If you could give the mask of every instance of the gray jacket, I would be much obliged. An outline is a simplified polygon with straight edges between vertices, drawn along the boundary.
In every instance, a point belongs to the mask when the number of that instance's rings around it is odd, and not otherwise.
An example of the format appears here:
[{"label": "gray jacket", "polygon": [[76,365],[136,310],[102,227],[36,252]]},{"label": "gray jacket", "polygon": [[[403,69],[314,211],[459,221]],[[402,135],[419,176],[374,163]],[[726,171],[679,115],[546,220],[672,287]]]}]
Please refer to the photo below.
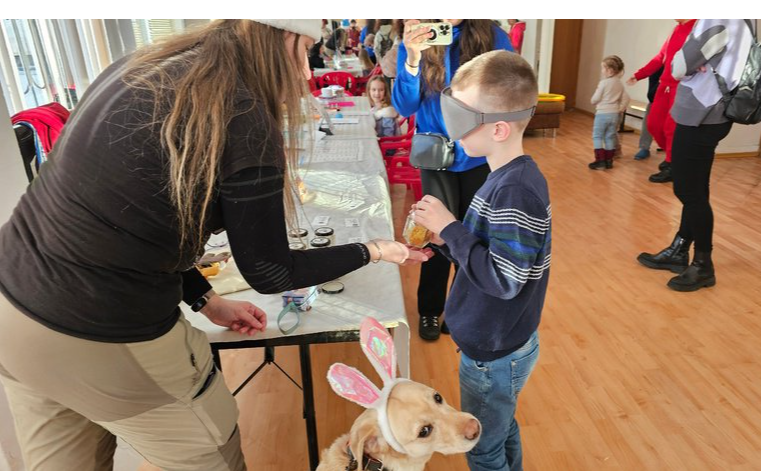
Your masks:
[{"label": "gray jacket", "polygon": [[[754,34],[743,19],[704,19],[696,22],[694,28],[682,48],[674,57],[672,63],[672,76],[680,81],[671,114],[676,123],[689,126],[698,126],[702,124],[719,124],[729,121],[724,115],[724,105],[718,83],[713,71],[723,77],[730,91],[737,86],[747,59]],[[697,71],[702,66],[706,66],[706,72]]]}]

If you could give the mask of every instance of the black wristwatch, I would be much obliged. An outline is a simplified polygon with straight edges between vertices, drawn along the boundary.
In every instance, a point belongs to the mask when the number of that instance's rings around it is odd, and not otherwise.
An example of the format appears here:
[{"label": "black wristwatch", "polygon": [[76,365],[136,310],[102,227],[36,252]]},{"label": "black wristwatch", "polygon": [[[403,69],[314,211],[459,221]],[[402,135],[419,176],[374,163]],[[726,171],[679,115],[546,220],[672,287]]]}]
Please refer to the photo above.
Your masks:
[{"label": "black wristwatch", "polygon": [[215,295],[214,291],[209,291],[203,295],[191,305],[191,310],[194,312],[198,312],[206,306],[210,298]]}]

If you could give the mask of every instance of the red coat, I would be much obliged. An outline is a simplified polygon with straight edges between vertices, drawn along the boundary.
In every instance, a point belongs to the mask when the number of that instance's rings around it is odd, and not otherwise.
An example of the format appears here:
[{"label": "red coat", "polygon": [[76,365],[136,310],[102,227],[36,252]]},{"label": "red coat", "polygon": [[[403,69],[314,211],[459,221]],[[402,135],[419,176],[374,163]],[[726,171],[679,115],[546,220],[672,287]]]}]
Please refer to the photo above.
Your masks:
[{"label": "red coat", "polygon": [[513,24],[510,30],[509,35],[512,46],[514,50],[517,54],[521,54],[522,45],[526,26],[526,22],[520,22]]},{"label": "red coat", "polygon": [[693,19],[681,24],[677,24],[670,36],[663,45],[658,54],[634,74],[635,77],[638,81],[650,76],[663,66],[664,69],[660,79],[660,84],[670,86],[677,86],[678,80],[674,79],[671,72],[671,66],[674,55],[682,48],[687,38],[691,32],[697,20]]},{"label": "red coat", "polygon": [[20,122],[28,123],[34,127],[40,142],[46,154],[50,152],[55,142],[61,133],[65,123],[68,119],[70,114],[68,110],[58,103],[54,102],[49,104],[22,111],[12,116],[11,120],[14,125]]}]

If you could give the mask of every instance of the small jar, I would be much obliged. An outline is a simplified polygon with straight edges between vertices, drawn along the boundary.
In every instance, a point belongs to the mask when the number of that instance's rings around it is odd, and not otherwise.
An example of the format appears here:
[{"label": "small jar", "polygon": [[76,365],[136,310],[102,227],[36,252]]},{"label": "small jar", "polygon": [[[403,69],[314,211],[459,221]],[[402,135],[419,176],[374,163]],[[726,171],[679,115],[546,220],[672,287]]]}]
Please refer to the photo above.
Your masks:
[{"label": "small jar", "polygon": [[422,248],[430,243],[432,236],[432,232],[422,226],[415,223],[412,213],[407,218],[403,231],[403,236],[406,242],[410,245],[418,248]]},{"label": "small jar", "polygon": [[289,238],[297,239],[301,239],[307,237],[309,232],[306,229],[302,228],[297,228],[289,231],[288,234]]},{"label": "small jar", "polygon": [[315,237],[310,241],[310,245],[313,247],[318,248],[326,247],[330,245],[330,239],[325,237]]},{"label": "small jar", "polygon": [[295,242],[290,244],[289,245],[289,249],[292,250],[306,250],[306,248],[307,248],[305,244],[301,242]]}]

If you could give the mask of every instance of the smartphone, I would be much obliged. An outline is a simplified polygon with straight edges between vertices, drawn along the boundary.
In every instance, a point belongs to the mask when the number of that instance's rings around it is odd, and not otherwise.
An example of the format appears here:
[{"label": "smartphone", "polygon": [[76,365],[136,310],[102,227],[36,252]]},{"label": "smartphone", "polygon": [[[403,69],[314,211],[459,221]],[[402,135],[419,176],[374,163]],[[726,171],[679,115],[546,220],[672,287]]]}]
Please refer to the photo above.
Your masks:
[{"label": "smartphone", "polygon": [[453,27],[451,23],[447,22],[440,22],[438,23],[421,23],[414,26],[414,30],[425,27],[430,28],[430,32],[432,33],[432,37],[426,40],[425,43],[431,45],[450,45],[453,41]]}]

